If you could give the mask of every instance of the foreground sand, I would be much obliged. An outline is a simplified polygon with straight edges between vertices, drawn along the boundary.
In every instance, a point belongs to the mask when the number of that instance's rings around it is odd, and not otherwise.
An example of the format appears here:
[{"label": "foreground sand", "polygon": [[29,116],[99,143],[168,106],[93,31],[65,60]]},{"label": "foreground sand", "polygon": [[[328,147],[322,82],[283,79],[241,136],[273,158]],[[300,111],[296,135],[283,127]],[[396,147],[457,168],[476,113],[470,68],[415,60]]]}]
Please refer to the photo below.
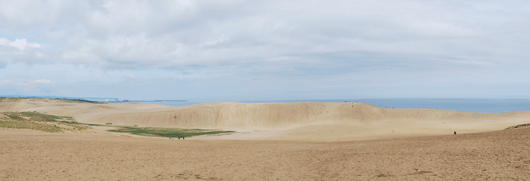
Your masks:
[{"label": "foreground sand", "polygon": [[530,180],[530,128],[523,128],[483,133],[378,140],[339,142],[264,141],[192,140],[171,140],[167,139],[121,136],[110,134],[74,134],[48,133],[26,130],[8,130],[0,128],[0,180]]}]

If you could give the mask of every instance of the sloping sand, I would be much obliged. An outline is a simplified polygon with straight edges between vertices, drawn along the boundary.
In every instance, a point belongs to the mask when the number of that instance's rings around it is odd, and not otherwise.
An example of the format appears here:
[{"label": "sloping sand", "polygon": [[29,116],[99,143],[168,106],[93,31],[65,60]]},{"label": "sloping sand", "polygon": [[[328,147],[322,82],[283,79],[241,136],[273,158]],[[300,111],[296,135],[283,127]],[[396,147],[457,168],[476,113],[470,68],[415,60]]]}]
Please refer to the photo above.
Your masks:
[{"label": "sloping sand", "polygon": [[16,102],[0,102],[0,112],[9,111],[34,111],[63,116],[73,116],[78,122],[123,125],[130,125],[162,127],[200,128],[231,130],[240,132],[232,135],[217,137],[201,137],[197,139],[242,139],[324,141],[341,141],[435,135],[449,135],[456,131],[460,134],[499,130],[511,126],[530,122],[530,112],[518,112],[491,114],[470,113],[429,109],[386,109],[362,103],[316,103],[312,102],[296,103],[256,103],[252,104],[234,103],[211,103],[177,107],[148,104],[109,104],[67,103],[55,100],[43,99],[28,99]]},{"label": "sloping sand", "polygon": [[[305,103],[259,104],[217,103],[178,107],[138,104],[114,105],[79,103],[68,103],[43,99],[0,103],[0,112],[11,111],[34,111],[63,116],[71,116],[82,122],[130,125],[225,129],[241,131],[236,134],[225,136],[205,136],[182,140],[176,140],[115,134],[96,129],[89,132],[69,133],[50,133],[28,130],[0,129],[0,180],[308,180],[528,180],[530,176],[530,128],[502,130],[506,127],[530,122],[529,112],[520,112],[497,114],[479,114],[450,111],[417,109],[385,109],[361,103]],[[455,129],[458,135],[451,135]]]},{"label": "sloping sand", "polygon": [[192,180],[528,180],[530,173],[530,128],[521,128],[493,132],[378,140],[339,142],[264,141],[260,140],[233,141],[225,140],[175,140],[111,135],[55,134],[24,130],[0,130],[0,180]]}]

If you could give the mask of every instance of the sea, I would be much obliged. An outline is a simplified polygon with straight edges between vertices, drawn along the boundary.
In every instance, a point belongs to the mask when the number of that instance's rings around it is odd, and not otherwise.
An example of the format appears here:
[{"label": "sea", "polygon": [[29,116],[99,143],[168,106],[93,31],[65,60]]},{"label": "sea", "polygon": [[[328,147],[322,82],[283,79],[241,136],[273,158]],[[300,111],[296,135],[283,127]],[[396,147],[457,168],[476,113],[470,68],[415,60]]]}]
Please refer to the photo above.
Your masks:
[{"label": "sea", "polygon": [[[530,111],[530,99],[492,99],[470,98],[401,98],[397,99],[387,98],[383,99],[379,98],[380,99],[307,99],[285,100],[252,100],[230,101],[228,102],[251,103],[281,103],[304,102],[361,102],[384,108],[407,108],[430,109],[452,110],[455,111],[479,113],[502,113],[520,111]],[[166,105],[171,106],[182,106],[213,102],[218,102],[216,101],[188,101],[182,102],[160,101],[145,101],[141,103]]]},{"label": "sea", "polygon": [[228,102],[251,103],[282,103],[305,102],[361,102],[384,108],[397,108],[437,109],[478,113],[503,113],[521,111],[530,111],[530,98],[383,98],[361,99],[303,99],[263,100],[229,100],[225,101],[213,100],[203,100],[199,101],[189,100],[146,100],[120,100],[117,98],[104,98],[82,97],[70,97],[48,96],[31,96],[11,95],[13,96],[0,95],[0,97],[44,97],[62,99],[86,100],[90,101],[107,102],[113,104],[142,103],[149,104],[156,104],[172,106],[183,106],[206,103],[213,102]]}]

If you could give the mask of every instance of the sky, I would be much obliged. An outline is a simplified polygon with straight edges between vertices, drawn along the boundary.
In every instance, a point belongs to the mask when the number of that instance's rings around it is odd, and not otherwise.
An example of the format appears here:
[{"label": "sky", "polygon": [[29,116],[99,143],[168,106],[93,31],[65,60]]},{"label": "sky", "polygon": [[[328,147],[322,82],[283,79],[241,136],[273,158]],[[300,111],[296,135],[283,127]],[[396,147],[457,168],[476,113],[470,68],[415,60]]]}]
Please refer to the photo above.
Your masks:
[{"label": "sky", "polygon": [[176,99],[221,101],[283,99],[442,98],[530,98],[530,5],[530,1],[512,0],[399,0],[332,0],[328,1],[298,0],[277,1],[263,0],[190,0],[126,1],[102,0],[80,1],[46,0],[0,0],[0,95],[64,96],[69,97],[108,97],[133,100]]}]

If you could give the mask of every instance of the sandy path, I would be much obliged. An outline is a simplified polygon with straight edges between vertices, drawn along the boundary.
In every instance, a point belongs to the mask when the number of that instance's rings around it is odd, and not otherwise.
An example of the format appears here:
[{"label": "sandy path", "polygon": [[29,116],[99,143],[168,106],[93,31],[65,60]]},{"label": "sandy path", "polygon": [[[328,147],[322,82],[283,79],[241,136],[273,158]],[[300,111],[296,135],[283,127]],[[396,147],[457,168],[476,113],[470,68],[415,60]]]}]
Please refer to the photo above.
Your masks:
[{"label": "sandy path", "polygon": [[130,137],[113,135],[55,134],[24,130],[0,130],[0,180],[513,180],[528,180],[530,176],[530,128],[451,136],[439,136],[363,141],[323,143],[319,142],[279,141],[177,140]]}]

